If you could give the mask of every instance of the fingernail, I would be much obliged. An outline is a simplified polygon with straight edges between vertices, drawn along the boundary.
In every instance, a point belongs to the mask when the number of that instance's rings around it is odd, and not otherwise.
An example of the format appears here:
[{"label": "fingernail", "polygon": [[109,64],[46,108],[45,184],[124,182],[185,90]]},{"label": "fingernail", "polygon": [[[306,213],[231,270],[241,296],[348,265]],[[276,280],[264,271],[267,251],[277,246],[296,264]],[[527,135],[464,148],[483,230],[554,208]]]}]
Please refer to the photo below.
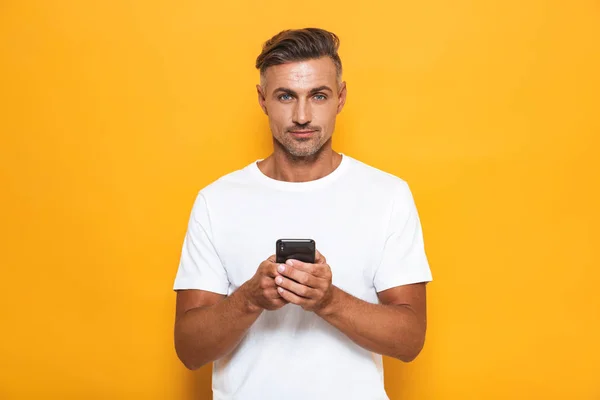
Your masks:
[{"label": "fingernail", "polygon": [[279,293],[283,293],[284,289],[283,291],[283,288],[279,287],[278,290]]},{"label": "fingernail", "polygon": [[275,282],[278,284],[281,284],[282,282],[282,278],[283,277],[279,276],[275,278]]},{"label": "fingernail", "polygon": [[279,265],[278,267],[278,271],[281,272],[283,272],[285,269],[285,265]]},{"label": "fingernail", "polygon": [[286,262],[286,264],[291,265],[289,266],[293,266],[293,261],[290,259],[289,258]]}]

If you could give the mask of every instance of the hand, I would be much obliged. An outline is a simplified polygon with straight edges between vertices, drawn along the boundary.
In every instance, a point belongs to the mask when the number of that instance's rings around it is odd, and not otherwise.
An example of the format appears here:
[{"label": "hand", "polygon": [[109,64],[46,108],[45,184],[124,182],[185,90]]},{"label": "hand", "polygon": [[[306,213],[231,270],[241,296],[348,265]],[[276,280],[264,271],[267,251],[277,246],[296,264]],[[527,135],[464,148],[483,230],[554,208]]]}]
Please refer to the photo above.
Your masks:
[{"label": "hand", "polygon": [[316,259],[314,264],[306,263],[296,260],[289,260],[284,264],[278,265],[278,272],[283,276],[277,276],[274,280],[278,291],[282,298],[291,303],[301,306],[304,310],[318,312],[322,310],[331,303],[333,295],[332,276],[331,270],[324,257],[317,250],[316,255]]},{"label": "hand", "polygon": [[263,309],[270,310],[276,310],[284,306],[288,302],[282,298],[276,289],[274,278],[281,275],[277,272],[276,256],[272,255],[260,264],[254,276],[240,287],[246,296],[252,311],[257,312]]}]

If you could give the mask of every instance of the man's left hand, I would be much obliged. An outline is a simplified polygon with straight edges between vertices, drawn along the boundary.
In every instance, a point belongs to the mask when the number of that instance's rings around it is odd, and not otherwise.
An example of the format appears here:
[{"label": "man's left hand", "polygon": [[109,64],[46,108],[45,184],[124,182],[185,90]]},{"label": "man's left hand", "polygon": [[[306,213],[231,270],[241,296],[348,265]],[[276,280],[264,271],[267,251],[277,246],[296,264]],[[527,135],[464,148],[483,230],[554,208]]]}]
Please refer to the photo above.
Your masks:
[{"label": "man's left hand", "polygon": [[333,295],[332,276],[331,270],[324,257],[317,250],[315,264],[307,263],[296,260],[289,260],[284,264],[278,265],[278,271],[282,276],[276,277],[275,282],[281,297],[291,303],[301,306],[304,310],[317,312],[322,310],[331,303]]}]

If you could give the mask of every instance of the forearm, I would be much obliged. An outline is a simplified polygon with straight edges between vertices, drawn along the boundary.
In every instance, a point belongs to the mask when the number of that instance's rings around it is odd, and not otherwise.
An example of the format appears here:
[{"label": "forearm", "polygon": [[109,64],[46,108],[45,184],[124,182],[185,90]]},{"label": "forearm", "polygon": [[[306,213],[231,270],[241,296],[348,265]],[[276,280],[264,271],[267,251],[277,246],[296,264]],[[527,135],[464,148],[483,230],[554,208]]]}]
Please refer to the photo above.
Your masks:
[{"label": "forearm", "polygon": [[245,297],[243,289],[242,287],[218,303],[211,306],[189,309],[175,324],[175,348],[179,357],[186,367],[190,369],[195,369],[224,356],[233,350],[240,342],[249,328],[256,320],[262,311],[258,308],[250,306]]},{"label": "forearm", "polygon": [[333,293],[331,303],[317,314],[346,335],[360,346],[370,351],[399,359],[406,362],[412,361],[419,353],[423,346],[425,335],[425,321],[420,321],[415,312],[409,306],[373,304],[356,298],[332,285]]}]

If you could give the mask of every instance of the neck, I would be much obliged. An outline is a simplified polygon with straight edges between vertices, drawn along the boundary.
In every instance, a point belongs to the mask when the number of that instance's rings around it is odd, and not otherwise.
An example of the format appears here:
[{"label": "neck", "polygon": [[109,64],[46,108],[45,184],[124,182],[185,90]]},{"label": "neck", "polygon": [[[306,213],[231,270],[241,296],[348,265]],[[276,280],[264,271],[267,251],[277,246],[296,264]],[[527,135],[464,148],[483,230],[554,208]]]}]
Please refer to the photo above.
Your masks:
[{"label": "neck", "polygon": [[275,151],[269,156],[257,164],[262,173],[273,179],[290,182],[304,182],[316,180],[328,175],[334,171],[341,163],[342,155],[332,150],[330,140],[315,155],[304,157],[296,157],[280,149],[275,148]]}]

